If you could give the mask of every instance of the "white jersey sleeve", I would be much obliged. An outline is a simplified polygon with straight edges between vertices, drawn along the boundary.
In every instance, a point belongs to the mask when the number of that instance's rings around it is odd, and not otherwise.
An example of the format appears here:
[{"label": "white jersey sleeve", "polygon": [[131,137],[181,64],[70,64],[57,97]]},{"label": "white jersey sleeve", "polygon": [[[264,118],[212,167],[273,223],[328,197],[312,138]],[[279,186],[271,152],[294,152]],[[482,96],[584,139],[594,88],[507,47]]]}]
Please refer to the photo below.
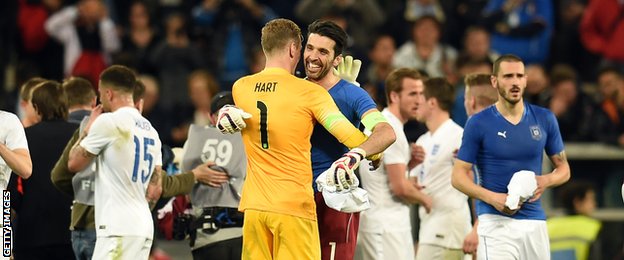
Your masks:
[{"label": "white jersey sleeve", "polygon": [[94,121],[86,137],[80,142],[80,146],[82,147],[90,153],[96,155],[100,154],[100,152],[115,140],[116,136],[112,134],[118,131],[114,131],[115,127],[114,122],[110,118],[110,114],[102,114]]},{"label": "white jersey sleeve", "polygon": [[6,145],[10,150],[21,149],[28,149],[28,145],[23,126],[17,117],[17,116],[11,113],[0,111],[0,118],[3,123],[0,126],[0,141]]}]

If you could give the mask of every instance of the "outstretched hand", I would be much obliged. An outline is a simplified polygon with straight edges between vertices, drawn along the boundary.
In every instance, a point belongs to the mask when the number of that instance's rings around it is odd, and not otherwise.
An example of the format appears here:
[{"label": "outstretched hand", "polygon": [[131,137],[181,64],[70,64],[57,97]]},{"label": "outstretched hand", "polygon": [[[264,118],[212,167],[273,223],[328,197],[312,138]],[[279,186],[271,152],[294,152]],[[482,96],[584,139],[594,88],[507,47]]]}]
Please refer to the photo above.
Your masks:
[{"label": "outstretched hand", "polygon": [[360,59],[355,59],[351,56],[346,56],[343,60],[337,67],[333,69],[333,73],[337,76],[344,80],[354,84],[359,85],[356,81],[360,71],[362,63]]}]

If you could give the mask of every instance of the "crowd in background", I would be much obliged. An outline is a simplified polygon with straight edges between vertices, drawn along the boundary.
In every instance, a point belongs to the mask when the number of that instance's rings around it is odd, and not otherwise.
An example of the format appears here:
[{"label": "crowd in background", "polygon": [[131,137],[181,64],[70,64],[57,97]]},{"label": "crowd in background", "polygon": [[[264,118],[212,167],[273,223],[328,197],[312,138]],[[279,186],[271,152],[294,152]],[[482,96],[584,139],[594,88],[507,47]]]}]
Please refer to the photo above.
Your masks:
[{"label": "crowd in background", "polygon": [[[164,143],[179,147],[186,139],[189,123],[205,124],[210,112],[208,101],[218,90],[229,90],[236,78],[262,70],[264,59],[260,45],[260,28],[268,21],[279,16],[293,19],[302,27],[319,18],[333,20],[349,33],[348,53],[364,61],[358,80],[383,108],[385,104],[383,80],[393,68],[404,67],[416,68],[432,77],[443,76],[462,90],[464,74],[478,72],[489,73],[491,62],[501,53],[514,53],[527,62],[529,79],[526,98],[531,102],[549,108],[557,115],[565,141],[603,142],[614,145],[624,145],[624,122],[621,118],[624,110],[624,47],[624,23],[621,0],[580,0],[538,1],[534,0],[450,1],[422,0],[387,1],[365,0],[278,1],[262,0],[205,0],[201,1],[163,0],[130,1],[108,0],[14,0],[3,3],[0,68],[7,73],[0,73],[4,87],[0,108],[15,112],[19,86],[34,76],[59,80],[71,75],[84,77],[97,86],[97,75],[109,64],[122,64],[131,67],[149,81],[145,108],[147,117],[158,128]],[[462,107],[463,91],[459,90],[453,118],[462,126],[466,119]]]},{"label": "crowd in background", "polygon": [[[624,8],[624,0],[417,0],[386,1],[378,0],[310,0],[288,1],[264,0],[154,0],[134,1],[112,0],[4,0],[0,13],[0,109],[18,113],[26,127],[29,121],[27,105],[21,108],[20,91],[26,83],[36,77],[59,81],[75,75],[84,78],[97,88],[99,73],[111,64],[123,64],[136,70],[145,86],[143,114],[157,129],[164,144],[174,147],[182,145],[187,137],[190,124],[208,125],[211,112],[210,102],[215,94],[223,90],[229,90],[236,79],[263,69],[265,57],[260,46],[260,30],[265,23],[277,17],[291,18],[303,28],[316,19],[328,19],[342,26],[350,34],[346,53],[362,60],[363,64],[358,80],[381,108],[386,106],[384,83],[388,74],[395,68],[410,67],[432,77],[444,77],[455,86],[457,95],[452,113],[453,120],[463,127],[467,119],[463,104],[464,76],[471,73],[491,73],[492,63],[500,54],[514,53],[527,63],[528,80],[525,101],[548,108],[556,115],[564,142],[597,142],[624,148]],[[423,125],[413,122],[406,125],[407,138],[413,143],[426,130]],[[621,169],[606,170],[619,174],[615,177],[621,184]],[[304,77],[303,68],[299,68],[296,75]]]}]

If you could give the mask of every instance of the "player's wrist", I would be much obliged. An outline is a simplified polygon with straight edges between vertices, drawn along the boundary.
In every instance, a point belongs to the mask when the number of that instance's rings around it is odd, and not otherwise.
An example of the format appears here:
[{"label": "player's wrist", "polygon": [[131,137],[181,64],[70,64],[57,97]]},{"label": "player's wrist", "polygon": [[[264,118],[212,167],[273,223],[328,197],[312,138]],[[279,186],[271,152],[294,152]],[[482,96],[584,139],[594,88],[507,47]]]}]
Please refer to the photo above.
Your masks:
[{"label": "player's wrist", "polygon": [[354,153],[359,155],[361,160],[367,157],[367,153],[364,149],[357,147],[350,150],[349,153]]}]

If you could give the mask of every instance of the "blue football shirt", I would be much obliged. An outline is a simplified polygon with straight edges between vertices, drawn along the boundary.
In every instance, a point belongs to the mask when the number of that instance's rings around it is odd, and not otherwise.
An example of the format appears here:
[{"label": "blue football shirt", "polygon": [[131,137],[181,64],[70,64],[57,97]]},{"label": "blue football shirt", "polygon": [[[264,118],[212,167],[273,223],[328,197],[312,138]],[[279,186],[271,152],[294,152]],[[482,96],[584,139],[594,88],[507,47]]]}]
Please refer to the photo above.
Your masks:
[{"label": "blue football shirt", "polygon": [[[341,80],[329,90],[329,93],[344,116],[355,126],[359,128],[361,118],[368,110],[376,108],[376,104],[365,90],[355,85],[344,80]],[[324,171],[328,169],[334,161],[348,151],[348,148],[341,143],[333,136],[320,124],[316,124],[314,128],[311,140],[312,147],[311,152],[312,167],[314,180]],[[313,181],[314,190],[318,191],[316,187],[316,182]]]},{"label": "blue football shirt", "polygon": [[[479,183],[485,188],[494,192],[507,193],[507,186],[513,174],[518,171],[523,170],[533,171],[537,175],[541,175],[543,156],[544,149],[549,156],[562,152],[564,148],[557,121],[553,113],[544,108],[525,103],[525,110],[519,123],[515,126],[505,119],[493,105],[469,118],[464,129],[464,133],[461,146],[458,155],[459,159],[475,165],[479,174]],[[541,206],[541,200],[524,203],[519,211],[511,217],[518,219],[532,219],[545,220],[546,216]],[[503,215],[490,205],[481,201],[477,201],[477,214],[494,214]]]}]

